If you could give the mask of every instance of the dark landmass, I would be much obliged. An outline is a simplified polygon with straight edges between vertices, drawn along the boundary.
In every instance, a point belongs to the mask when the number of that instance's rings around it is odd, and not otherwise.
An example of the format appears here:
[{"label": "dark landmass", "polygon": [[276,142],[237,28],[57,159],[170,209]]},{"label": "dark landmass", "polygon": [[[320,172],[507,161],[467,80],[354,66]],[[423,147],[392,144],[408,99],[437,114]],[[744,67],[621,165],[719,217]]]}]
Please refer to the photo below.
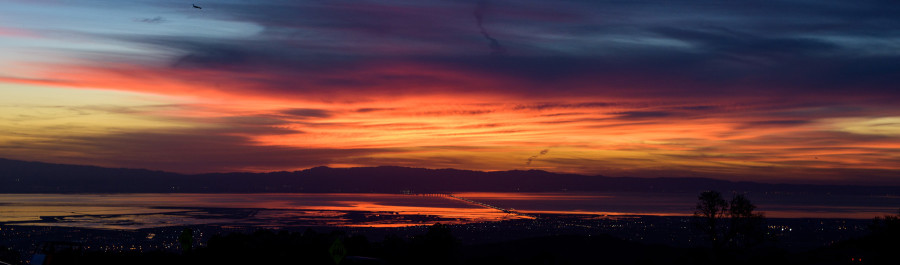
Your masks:
[{"label": "dark landmass", "polygon": [[0,193],[237,193],[352,192],[395,193],[405,192],[422,193],[478,191],[509,192],[557,192],[561,191],[695,193],[707,190],[780,193],[800,193],[845,195],[900,196],[900,186],[811,185],[795,184],[775,184],[748,182],[735,182],[703,178],[643,178],[592,176],[553,173],[539,170],[486,172],[451,169],[431,169],[385,166],[378,167],[338,168],[318,167],[294,172],[246,173],[216,173],[191,175],[139,169],[106,168],[93,166],[68,165],[0,159]]},{"label": "dark landmass", "polygon": [[[784,249],[777,240],[751,246],[713,248],[703,244],[689,245],[650,244],[607,234],[589,235],[557,231],[553,234],[512,238],[494,242],[464,242],[459,237],[467,226],[450,226],[438,224],[428,227],[416,227],[405,233],[390,233],[381,237],[350,230],[308,229],[298,231],[278,230],[263,230],[221,233],[209,236],[194,230],[185,238],[182,228],[155,231],[159,239],[169,242],[164,249],[147,249],[123,248],[116,250],[89,248],[78,243],[55,243],[56,248],[39,251],[58,265],[99,264],[524,264],[895,264],[900,258],[896,253],[900,243],[896,239],[900,234],[900,223],[895,218],[873,223],[869,232],[858,237],[811,249],[796,250]],[[24,264],[21,254],[0,249],[8,262],[15,265]],[[197,235],[209,239],[199,241]],[[75,248],[61,248],[57,246],[75,246]]]}]

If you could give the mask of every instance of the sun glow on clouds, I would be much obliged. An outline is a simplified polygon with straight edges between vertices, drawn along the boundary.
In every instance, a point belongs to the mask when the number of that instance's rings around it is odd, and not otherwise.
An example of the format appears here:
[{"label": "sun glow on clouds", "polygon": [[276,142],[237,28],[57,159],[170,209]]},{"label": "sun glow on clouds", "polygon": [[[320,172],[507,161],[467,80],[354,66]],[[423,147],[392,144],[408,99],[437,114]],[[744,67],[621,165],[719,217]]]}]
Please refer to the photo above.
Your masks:
[{"label": "sun glow on clouds", "polygon": [[[212,133],[239,137],[245,146],[307,150],[371,150],[366,152],[327,157],[325,165],[353,166],[396,165],[426,167],[450,167],[484,170],[531,169],[579,173],[696,175],[700,174],[737,176],[753,174],[764,179],[767,172],[756,171],[765,168],[774,175],[800,168],[829,170],[847,168],[877,170],[895,170],[880,161],[897,159],[884,151],[897,150],[898,146],[883,145],[872,139],[846,139],[831,132],[842,131],[857,135],[873,134],[891,136],[891,118],[797,120],[793,118],[768,117],[783,110],[766,111],[768,103],[745,103],[740,107],[725,105],[703,105],[699,102],[649,102],[638,99],[594,97],[591,102],[579,99],[553,98],[543,101],[526,97],[468,93],[404,93],[394,97],[377,93],[357,98],[332,93],[333,101],[306,100],[307,95],[281,95],[277,93],[261,93],[241,87],[240,80],[215,87],[209,83],[229,81],[215,72],[186,74],[202,78],[208,76],[214,79],[193,81],[177,74],[161,74],[153,70],[123,68],[117,73],[103,69],[81,68],[78,74],[54,74],[60,80],[44,83],[88,88],[67,93],[110,93],[109,99],[88,95],[73,97],[99,101],[120,102],[116,107],[129,110],[111,114],[98,113],[103,107],[84,108],[98,103],[65,103],[69,97],[55,97],[60,104],[79,105],[83,110],[74,118],[66,118],[64,113],[43,113],[48,119],[29,118],[27,124],[17,122],[16,131],[41,131],[43,127],[61,123],[72,125],[64,133],[44,130],[43,138],[67,134],[98,134],[151,129],[162,133],[186,129],[186,133],[202,133],[204,128],[221,128]],[[91,87],[168,95],[155,104],[119,101],[114,95],[139,95],[119,92],[92,92]],[[259,170],[298,169],[314,165],[287,164],[266,166],[246,165],[229,170]],[[6,101],[10,120],[22,110],[32,110]],[[527,166],[524,162],[542,148],[553,150]],[[65,155],[68,160],[80,156],[103,160],[103,155],[70,152]],[[29,102],[42,100],[19,93],[7,97]],[[22,91],[8,85],[7,93]],[[39,95],[49,92],[38,89],[30,92]],[[8,138],[25,143],[30,142],[23,138]]]},{"label": "sun glow on clouds", "polygon": [[881,135],[888,136],[900,136],[900,117],[872,117],[870,118],[851,118],[837,119],[830,122],[839,130],[857,134]]},{"label": "sun glow on clouds", "polygon": [[[534,169],[589,174],[645,176],[701,176],[779,182],[897,183],[900,111],[896,106],[895,75],[900,59],[858,54],[860,47],[883,44],[891,38],[859,37],[853,32],[805,32],[806,24],[737,12],[727,5],[704,8],[680,4],[562,3],[553,6],[539,1],[495,1],[486,6],[449,2],[388,3],[252,3],[224,1],[197,11],[181,3],[136,1],[132,7],[108,15],[108,3],[87,1],[84,5],[18,2],[0,12],[0,48],[16,52],[0,54],[0,146],[8,158],[195,172],[242,170],[262,171],[298,169],[322,165],[341,166],[393,165],[484,170]],[[847,21],[846,15],[823,6],[821,10],[805,8],[811,18]],[[751,26],[762,20],[777,26],[763,30]],[[479,29],[472,15],[477,7],[484,21]],[[867,28],[869,20],[852,20]],[[656,13],[655,9],[686,11]],[[784,13],[779,8],[762,13]],[[42,21],[31,17],[52,17]]]}]

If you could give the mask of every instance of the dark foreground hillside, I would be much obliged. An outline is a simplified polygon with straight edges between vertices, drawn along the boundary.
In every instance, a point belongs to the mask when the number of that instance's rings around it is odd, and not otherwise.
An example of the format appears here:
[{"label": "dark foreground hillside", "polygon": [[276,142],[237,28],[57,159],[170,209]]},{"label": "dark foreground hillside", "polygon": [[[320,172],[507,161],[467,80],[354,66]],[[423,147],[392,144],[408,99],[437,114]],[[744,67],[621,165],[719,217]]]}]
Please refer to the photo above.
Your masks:
[{"label": "dark foreground hillside", "polygon": [[108,253],[85,250],[57,250],[47,257],[48,264],[94,264],[98,265],[113,264],[359,264],[615,264],[898,264],[900,244],[900,222],[896,218],[876,220],[869,235],[809,251],[789,251],[767,244],[751,247],[694,248],[637,243],[606,235],[583,236],[577,235],[547,236],[488,243],[464,245],[458,240],[448,226],[436,224],[422,234],[406,238],[390,235],[376,243],[360,235],[348,236],[342,232],[318,233],[311,229],[301,232],[261,230],[249,234],[237,233],[214,237],[203,247],[175,252],[123,253]]}]

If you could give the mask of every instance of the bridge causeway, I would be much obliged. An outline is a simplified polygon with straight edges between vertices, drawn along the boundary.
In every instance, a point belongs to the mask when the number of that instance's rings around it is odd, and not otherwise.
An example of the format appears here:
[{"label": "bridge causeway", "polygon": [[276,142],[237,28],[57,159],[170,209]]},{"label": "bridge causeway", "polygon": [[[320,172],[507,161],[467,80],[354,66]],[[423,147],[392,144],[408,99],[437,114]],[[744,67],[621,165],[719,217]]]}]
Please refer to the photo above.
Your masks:
[{"label": "bridge causeway", "polygon": [[493,205],[473,200],[455,195],[451,193],[426,193],[424,194],[408,194],[410,195],[419,196],[434,197],[438,197],[460,201],[464,202],[468,204],[490,209],[497,210],[509,214],[535,219],[538,217],[521,213],[517,211],[512,209],[508,209]]}]

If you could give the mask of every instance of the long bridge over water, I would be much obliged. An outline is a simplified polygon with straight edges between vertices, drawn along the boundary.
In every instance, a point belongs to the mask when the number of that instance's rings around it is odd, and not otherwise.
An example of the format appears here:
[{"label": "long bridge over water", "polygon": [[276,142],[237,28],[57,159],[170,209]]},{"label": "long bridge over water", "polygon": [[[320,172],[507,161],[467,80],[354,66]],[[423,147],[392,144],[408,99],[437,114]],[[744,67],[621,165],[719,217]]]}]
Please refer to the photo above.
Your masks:
[{"label": "long bridge over water", "polygon": [[486,203],[480,202],[466,198],[455,195],[451,193],[425,193],[423,194],[408,194],[410,195],[419,196],[434,197],[438,197],[461,201],[468,204],[500,211],[510,214],[535,219],[538,217],[521,213],[517,211],[512,209],[508,209]]}]

